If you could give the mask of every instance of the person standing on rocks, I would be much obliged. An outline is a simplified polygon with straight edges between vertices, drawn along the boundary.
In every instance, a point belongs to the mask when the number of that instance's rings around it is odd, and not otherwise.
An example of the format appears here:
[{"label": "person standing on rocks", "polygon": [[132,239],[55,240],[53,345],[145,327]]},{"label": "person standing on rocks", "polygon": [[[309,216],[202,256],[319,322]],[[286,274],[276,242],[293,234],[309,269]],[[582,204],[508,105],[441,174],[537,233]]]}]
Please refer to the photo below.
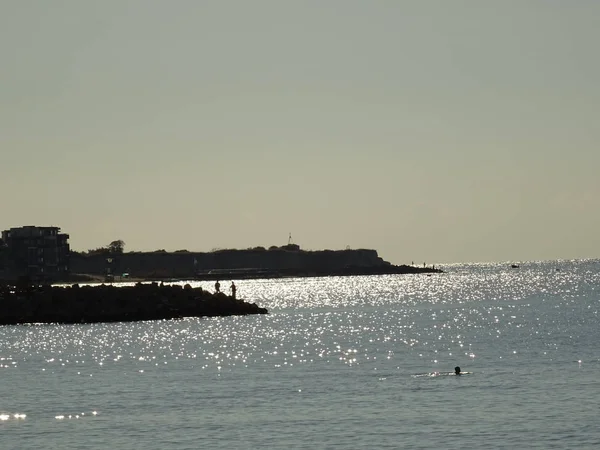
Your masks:
[{"label": "person standing on rocks", "polygon": [[220,293],[220,284],[218,280],[217,280],[215,284],[215,293]]},{"label": "person standing on rocks", "polygon": [[233,281],[232,282],[230,288],[230,289],[232,293],[232,298],[235,299],[236,299],[236,294],[237,288]]}]

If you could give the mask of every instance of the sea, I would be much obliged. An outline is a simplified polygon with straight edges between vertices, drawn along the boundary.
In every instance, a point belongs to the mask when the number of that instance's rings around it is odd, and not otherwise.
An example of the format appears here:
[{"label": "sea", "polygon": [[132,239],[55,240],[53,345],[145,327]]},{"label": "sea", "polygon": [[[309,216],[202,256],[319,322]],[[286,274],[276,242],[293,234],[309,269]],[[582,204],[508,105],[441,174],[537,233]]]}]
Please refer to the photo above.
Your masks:
[{"label": "sea", "polygon": [[[268,315],[83,325],[33,325],[0,327],[0,449],[307,449],[600,449],[599,401],[600,395],[600,260],[522,262],[517,269],[506,263],[442,265],[443,274],[236,280],[238,296],[270,309]],[[191,283],[213,290],[212,282]],[[453,375],[457,365],[465,374]],[[222,287],[228,287],[230,280],[221,280]]]}]

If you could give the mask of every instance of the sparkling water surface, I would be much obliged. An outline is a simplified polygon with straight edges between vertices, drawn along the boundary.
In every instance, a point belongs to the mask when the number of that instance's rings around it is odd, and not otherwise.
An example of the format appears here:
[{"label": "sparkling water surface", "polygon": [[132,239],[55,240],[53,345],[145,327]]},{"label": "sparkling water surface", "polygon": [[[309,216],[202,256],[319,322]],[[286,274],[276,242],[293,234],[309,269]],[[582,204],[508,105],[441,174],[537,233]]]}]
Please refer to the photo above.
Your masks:
[{"label": "sparkling water surface", "polygon": [[[305,449],[412,448],[599,448],[600,434],[597,417],[600,386],[600,260],[523,263],[518,270],[504,264],[450,265],[445,274],[236,281],[239,296],[269,309],[270,315],[129,323],[81,325],[43,325],[0,327],[0,449],[217,449],[284,448]],[[456,365],[472,374],[453,376]],[[211,289],[213,283],[191,283]]]}]

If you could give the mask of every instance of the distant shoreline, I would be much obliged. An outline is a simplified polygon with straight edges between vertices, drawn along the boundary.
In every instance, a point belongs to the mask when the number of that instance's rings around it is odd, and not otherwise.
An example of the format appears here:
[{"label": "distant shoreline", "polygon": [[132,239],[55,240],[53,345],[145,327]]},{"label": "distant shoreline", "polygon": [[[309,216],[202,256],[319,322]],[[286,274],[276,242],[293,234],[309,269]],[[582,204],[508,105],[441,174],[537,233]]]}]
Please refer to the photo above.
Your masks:
[{"label": "distant shoreline", "polygon": [[375,250],[367,249],[325,250],[307,251],[294,244],[289,244],[284,246],[258,247],[246,249],[228,249],[209,252],[167,251],[143,252],[128,252],[104,250],[87,253],[71,252],[69,259],[70,272],[76,274],[87,274],[109,278],[113,276],[117,279],[125,276],[137,279],[162,280],[182,279],[215,280],[219,278],[247,279],[301,277],[370,275],[422,273],[436,273],[441,272],[432,266],[395,265],[382,259]]},{"label": "distant shoreline", "polygon": [[[260,279],[316,278],[342,276],[364,276],[387,275],[426,274],[428,275],[445,273],[443,270],[431,267],[420,267],[403,265],[399,266],[388,266],[364,267],[350,267],[338,270],[321,271],[313,270],[281,269],[268,270],[258,269],[217,269],[200,273],[190,277],[155,276],[115,277],[111,282],[144,282],[161,281],[170,282],[193,281],[214,281],[226,279],[237,280]],[[95,274],[72,274],[65,280],[57,282],[62,284],[79,282],[102,283],[110,282],[104,276]]]}]

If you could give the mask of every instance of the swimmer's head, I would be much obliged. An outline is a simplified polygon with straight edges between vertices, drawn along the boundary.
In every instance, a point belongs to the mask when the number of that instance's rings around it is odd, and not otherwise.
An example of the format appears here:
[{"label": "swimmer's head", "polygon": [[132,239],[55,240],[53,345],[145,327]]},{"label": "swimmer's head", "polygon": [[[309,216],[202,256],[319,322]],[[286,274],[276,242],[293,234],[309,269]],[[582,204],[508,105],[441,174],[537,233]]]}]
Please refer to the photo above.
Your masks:
[{"label": "swimmer's head", "polygon": [[455,369],[455,373],[456,375],[460,375],[461,374],[461,370],[459,366],[456,366]]}]

